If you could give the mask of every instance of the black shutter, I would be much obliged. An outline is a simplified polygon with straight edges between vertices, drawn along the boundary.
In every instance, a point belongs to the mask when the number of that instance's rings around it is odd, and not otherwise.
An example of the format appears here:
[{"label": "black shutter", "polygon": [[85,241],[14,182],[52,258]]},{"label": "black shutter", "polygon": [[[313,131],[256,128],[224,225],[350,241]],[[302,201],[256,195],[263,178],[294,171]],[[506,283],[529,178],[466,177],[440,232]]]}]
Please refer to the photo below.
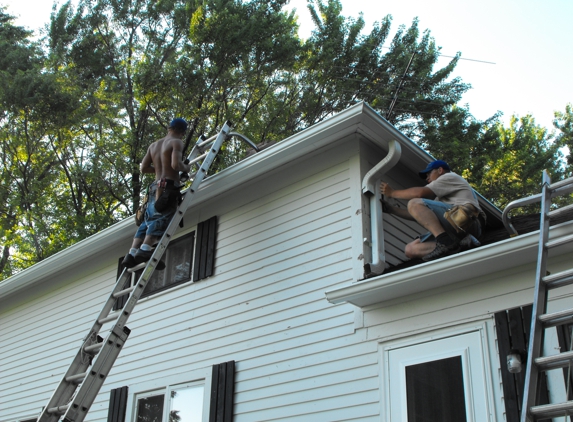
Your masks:
[{"label": "black shutter", "polygon": [[[507,356],[514,349],[522,352],[525,356],[527,352],[531,323],[532,305],[528,305],[523,307],[506,310],[495,313],[495,321],[503,388],[507,422],[519,422],[520,418],[523,395],[525,372],[525,361],[522,372],[517,373],[510,373],[507,368]],[[544,372],[540,379],[540,404],[545,404],[549,403],[546,375]]]},{"label": "black shutter", "polygon": [[116,389],[111,390],[110,394],[110,398],[108,414],[108,422],[125,422],[126,409],[127,405],[127,401],[128,387],[124,386]]},{"label": "black shutter", "polygon": [[235,363],[233,360],[228,362],[219,364],[213,366],[210,405],[210,411],[209,422],[233,422],[233,406]]},{"label": "black shutter", "polygon": [[217,217],[215,216],[205,221],[198,224],[196,234],[197,234],[196,241],[195,256],[193,268],[193,281],[197,281],[213,275],[214,271],[215,249],[216,245],[217,223]]}]

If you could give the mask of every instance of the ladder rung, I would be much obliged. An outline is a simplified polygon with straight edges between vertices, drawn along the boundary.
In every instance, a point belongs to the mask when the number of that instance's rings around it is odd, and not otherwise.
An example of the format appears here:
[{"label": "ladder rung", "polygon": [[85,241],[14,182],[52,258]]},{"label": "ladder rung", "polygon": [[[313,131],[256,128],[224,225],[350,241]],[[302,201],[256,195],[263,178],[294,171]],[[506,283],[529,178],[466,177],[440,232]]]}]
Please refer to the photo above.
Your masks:
[{"label": "ladder rung", "polygon": [[544,328],[562,325],[573,322],[573,309],[568,309],[560,311],[552,313],[544,314],[539,316],[539,321],[543,323]]},{"label": "ladder rung", "polygon": [[535,359],[535,362],[539,369],[544,370],[548,370],[560,368],[565,367],[572,363],[573,363],[573,351],[568,351],[556,355],[540,357]]},{"label": "ladder rung", "polygon": [[73,375],[66,377],[66,381],[72,383],[78,383],[78,384],[84,380],[87,374],[87,372],[82,372],[84,373],[81,373]]},{"label": "ladder rung", "polygon": [[133,286],[128,288],[117,292],[113,294],[113,297],[116,298],[123,296],[132,292],[135,288],[135,286]]},{"label": "ladder rung", "polygon": [[101,343],[96,343],[85,347],[84,350],[87,353],[96,355],[103,346],[103,342],[99,342]]},{"label": "ladder rung", "polygon": [[569,235],[554,240],[548,241],[545,246],[548,248],[551,248],[564,245],[565,244],[573,242],[573,235]]},{"label": "ladder rung", "polygon": [[107,317],[101,318],[98,321],[99,324],[104,324],[107,322],[113,321],[116,320],[121,313],[121,311],[117,311],[109,314]]},{"label": "ladder rung", "polygon": [[[208,154],[208,152],[207,152],[203,154],[190,161],[190,162],[187,164],[192,165],[196,163],[207,156]],[[193,173],[196,174],[196,173],[197,172]]]},{"label": "ladder rung", "polygon": [[48,413],[53,414],[64,414],[69,407],[69,403],[68,405],[64,405],[50,408],[47,410]]},{"label": "ladder rung", "polygon": [[560,215],[565,213],[573,209],[573,204],[569,204],[571,205],[564,206],[554,210],[550,211],[547,215],[550,219],[553,218],[559,217]]},{"label": "ladder rung", "polygon": [[548,289],[559,288],[573,283],[573,268],[568,270],[564,271],[547,276],[543,277],[543,280],[546,285]]},{"label": "ladder rung", "polygon": [[573,401],[566,401],[568,402],[535,406],[530,408],[530,414],[534,415],[538,419],[542,419],[569,415],[573,413]]},{"label": "ladder rung", "polygon": [[147,262],[143,262],[131,268],[129,268],[126,270],[130,273],[133,273],[139,270],[144,268],[147,264]]}]

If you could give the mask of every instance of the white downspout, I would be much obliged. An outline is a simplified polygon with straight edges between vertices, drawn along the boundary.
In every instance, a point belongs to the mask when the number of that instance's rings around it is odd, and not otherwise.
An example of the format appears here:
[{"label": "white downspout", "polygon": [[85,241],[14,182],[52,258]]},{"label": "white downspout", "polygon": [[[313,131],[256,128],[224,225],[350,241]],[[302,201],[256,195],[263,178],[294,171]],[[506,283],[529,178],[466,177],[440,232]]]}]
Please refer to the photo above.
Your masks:
[{"label": "white downspout", "polygon": [[[362,184],[362,193],[369,197],[370,203],[371,233],[371,242],[364,238],[364,257],[367,263],[364,265],[365,277],[382,274],[385,268],[384,232],[383,228],[381,196],[379,187],[382,176],[399,161],[401,154],[401,145],[396,141],[392,139],[389,143],[389,151],[385,158],[383,159],[365,175]],[[370,255],[371,262],[367,261]],[[367,253],[369,249],[372,253]]]}]

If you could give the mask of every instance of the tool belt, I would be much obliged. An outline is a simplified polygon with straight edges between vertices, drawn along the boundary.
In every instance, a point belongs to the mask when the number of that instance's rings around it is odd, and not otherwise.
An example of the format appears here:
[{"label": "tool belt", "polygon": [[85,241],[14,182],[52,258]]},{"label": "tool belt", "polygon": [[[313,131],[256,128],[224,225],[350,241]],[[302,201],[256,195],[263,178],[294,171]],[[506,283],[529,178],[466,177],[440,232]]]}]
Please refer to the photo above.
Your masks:
[{"label": "tool belt", "polygon": [[175,182],[173,180],[162,178],[157,184],[155,210],[160,213],[166,210],[171,207],[175,207],[180,204],[182,200],[182,196],[180,191],[181,187],[175,186]]},{"label": "tool belt", "polygon": [[465,232],[471,228],[474,223],[482,224],[480,217],[485,218],[480,209],[471,204],[465,204],[461,205],[456,205],[444,213],[444,217],[458,233],[461,231]]},{"label": "tool belt", "polygon": [[135,222],[138,227],[141,225],[145,218],[145,214],[147,209],[148,201],[148,194],[146,193],[135,214]]}]

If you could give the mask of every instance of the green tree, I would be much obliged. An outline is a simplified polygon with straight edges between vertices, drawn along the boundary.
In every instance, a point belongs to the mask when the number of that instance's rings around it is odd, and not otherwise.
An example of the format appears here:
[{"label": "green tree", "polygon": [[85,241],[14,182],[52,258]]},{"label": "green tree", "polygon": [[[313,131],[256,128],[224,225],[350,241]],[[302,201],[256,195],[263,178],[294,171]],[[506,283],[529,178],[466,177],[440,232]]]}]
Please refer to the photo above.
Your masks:
[{"label": "green tree", "polygon": [[564,176],[562,156],[559,143],[555,141],[552,134],[547,129],[535,124],[533,116],[528,115],[524,117],[511,116],[509,127],[504,127],[499,121],[496,125],[498,146],[489,155],[483,167],[483,172],[479,179],[474,181],[474,187],[487,198],[502,209],[513,200],[539,193],[541,184],[541,176],[544,169],[548,170],[552,175],[553,180],[559,180]]},{"label": "green tree", "polygon": [[573,105],[570,103],[566,105],[565,112],[555,112],[554,126],[559,132],[556,138],[556,142],[561,146],[564,147],[568,150],[567,159],[567,171],[568,177],[573,176]]}]

